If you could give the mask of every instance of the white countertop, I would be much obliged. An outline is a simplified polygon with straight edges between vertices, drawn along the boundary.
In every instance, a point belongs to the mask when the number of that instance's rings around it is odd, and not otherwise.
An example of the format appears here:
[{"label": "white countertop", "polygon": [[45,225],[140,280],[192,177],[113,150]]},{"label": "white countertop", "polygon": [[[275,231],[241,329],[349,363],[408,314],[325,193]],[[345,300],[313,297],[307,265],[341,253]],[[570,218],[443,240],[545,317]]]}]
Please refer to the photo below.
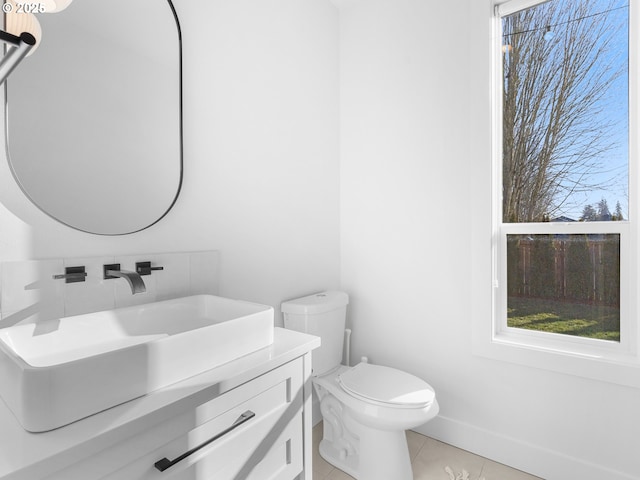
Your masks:
[{"label": "white countertop", "polygon": [[4,403],[0,401],[0,480],[36,480],[74,463],[87,456],[95,454],[118,441],[141,432],[162,421],[196,406],[224,392],[298,357],[320,346],[320,338],[280,328],[275,328],[274,343],[270,346],[198,375],[55,430],[42,433],[31,433],[24,430]]}]

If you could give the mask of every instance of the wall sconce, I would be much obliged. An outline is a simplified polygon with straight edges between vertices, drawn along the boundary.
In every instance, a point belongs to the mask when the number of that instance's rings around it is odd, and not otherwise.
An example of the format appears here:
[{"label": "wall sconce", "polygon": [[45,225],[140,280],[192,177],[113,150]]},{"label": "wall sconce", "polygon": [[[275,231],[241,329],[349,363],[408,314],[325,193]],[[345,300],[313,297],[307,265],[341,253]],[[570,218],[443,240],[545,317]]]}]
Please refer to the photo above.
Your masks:
[{"label": "wall sconce", "polygon": [[33,13],[55,13],[63,11],[73,0],[40,0],[40,3],[29,3],[24,0],[5,0],[1,2],[4,15],[4,27],[6,31],[0,30],[0,40],[10,47],[0,62],[0,84],[2,84],[10,74],[24,58],[34,52],[39,44],[42,36],[42,32],[39,22]]},{"label": "wall sconce", "polygon": [[7,33],[17,36],[24,32],[31,34],[35,38],[36,43],[26,56],[28,56],[35,52],[42,38],[42,30],[39,22],[34,14],[21,11],[16,3],[12,0],[6,0],[3,7],[5,21],[4,25]]}]

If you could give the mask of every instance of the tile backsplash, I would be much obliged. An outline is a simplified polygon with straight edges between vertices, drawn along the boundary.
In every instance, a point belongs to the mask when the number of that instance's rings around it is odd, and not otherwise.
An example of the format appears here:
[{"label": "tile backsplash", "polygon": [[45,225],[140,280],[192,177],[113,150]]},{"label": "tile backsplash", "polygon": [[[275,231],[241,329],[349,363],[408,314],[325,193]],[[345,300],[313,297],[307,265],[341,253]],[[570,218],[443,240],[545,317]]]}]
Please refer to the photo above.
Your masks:
[{"label": "tile backsplash", "polygon": [[[4,262],[0,266],[0,328],[104,310],[203,293],[217,294],[219,290],[219,252],[214,251],[69,258]],[[125,278],[103,280],[103,264],[119,263],[122,270],[135,271],[135,262],[150,261],[152,266],[162,266],[164,270],[154,270],[151,275],[142,276],[146,287],[146,293],[133,295]],[[87,274],[85,282],[65,283],[65,279],[53,279],[53,275],[65,273],[65,267],[85,266]]]}]

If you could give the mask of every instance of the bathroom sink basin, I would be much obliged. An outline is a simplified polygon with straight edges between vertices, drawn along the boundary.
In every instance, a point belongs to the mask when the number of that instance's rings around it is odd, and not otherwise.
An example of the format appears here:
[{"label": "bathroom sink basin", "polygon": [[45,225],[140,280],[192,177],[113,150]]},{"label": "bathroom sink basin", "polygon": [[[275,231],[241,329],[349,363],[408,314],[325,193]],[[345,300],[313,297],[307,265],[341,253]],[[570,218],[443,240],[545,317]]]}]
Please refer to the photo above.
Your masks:
[{"label": "bathroom sink basin", "polygon": [[208,295],[198,295],[142,305],[63,318],[37,324],[29,324],[0,329],[0,395],[25,429],[34,432],[51,430],[182,380],[270,345],[273,341],[273,307]]}]

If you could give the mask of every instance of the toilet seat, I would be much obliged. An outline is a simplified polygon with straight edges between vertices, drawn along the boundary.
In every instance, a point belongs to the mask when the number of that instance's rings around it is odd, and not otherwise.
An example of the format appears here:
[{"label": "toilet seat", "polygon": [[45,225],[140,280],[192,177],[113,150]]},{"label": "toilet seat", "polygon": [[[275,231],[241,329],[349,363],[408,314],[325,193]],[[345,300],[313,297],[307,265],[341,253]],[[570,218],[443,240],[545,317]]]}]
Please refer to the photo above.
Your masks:
[{"label": "toilet seat", "polygon": [[424,408],[430,405],[435,399],[435,393],[431,386],[418,377],[394,368],[364,363],[359,364],[338,375],[337,381],[342,389],[350,395],[372,404],[395,408]]}]

